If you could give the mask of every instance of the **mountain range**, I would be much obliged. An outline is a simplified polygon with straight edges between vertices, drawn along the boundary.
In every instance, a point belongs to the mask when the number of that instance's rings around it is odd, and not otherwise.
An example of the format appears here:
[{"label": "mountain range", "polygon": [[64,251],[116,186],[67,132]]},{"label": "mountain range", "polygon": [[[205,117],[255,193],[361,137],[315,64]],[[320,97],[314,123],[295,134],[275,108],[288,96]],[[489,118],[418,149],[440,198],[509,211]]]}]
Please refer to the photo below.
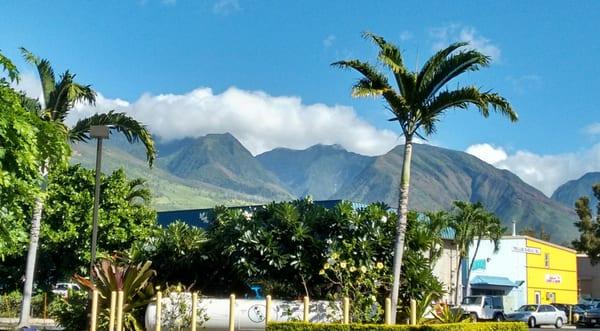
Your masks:
[{"label": "mountain range", "polygon": [[558,187],[551,197],[554,200],[564,204],[565,205],[573,208],[576,201],[581,197],[586,196],[590,198],[590,204],[593,211],[599,202],[594,196],[592,190],[593,185],[600,184],[600,172],[589,172],[578,179],[569,181]]},{"label": "mountain range", "polygon": [[[310,195],[316,200],[343,199],[365,203],[382,201],[393,207],[397,207],[398,189],[404,146],[398,146],[382,156],[365,156],[350,152],[337,145],[316,145],[303,150],[279,148],[254,156],[231,134],[210,134],[202,137],[166,142],[157,139],[158,158],[154,169],[146,166],[142,145],[129,145],[124,139],[113,136],[106,142],[103,154],[103,171],[123,167],[130,176],[146,178],[155,196],[153,204],[159,210],[206,208],[219,204],[230,205],[253,204],[290,199]],[[558,243],[568,243],[578,235],[573,223],[577,217],[570,206],[549,198],[507,170],[500,170],[466,153],[417,143],[414,147],[411,179],[410,208],[422,211],[450,209],[454,200],[480,201],[501,218],[506,227],[515,219],[519,228],[542,229],[552,235],[551,240]],[[72,162],[94,167],[95,148],[92,144],[76,144]]]}]

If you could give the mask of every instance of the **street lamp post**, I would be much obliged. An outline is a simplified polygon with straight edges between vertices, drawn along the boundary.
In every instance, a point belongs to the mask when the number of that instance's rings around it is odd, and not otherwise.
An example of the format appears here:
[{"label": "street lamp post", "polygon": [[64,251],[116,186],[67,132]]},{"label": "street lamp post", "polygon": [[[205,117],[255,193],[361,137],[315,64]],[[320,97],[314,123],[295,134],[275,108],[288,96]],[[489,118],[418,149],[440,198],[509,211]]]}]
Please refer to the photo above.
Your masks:
[{"label": "street lamp post", "polygon": [[109,135],[109,127],[104,125],[90,126],[90,136],[97,139],[96,165],[95,174],[95,189],[93,211],[93,218],[92,237],[91,250],[90,273],[90,278],[93,282],[93,269],[96,256],[97,235],[98,229],[98,215],[100,192],[100,179],[101,169],[102,147],[102,139],[108,139]]}]

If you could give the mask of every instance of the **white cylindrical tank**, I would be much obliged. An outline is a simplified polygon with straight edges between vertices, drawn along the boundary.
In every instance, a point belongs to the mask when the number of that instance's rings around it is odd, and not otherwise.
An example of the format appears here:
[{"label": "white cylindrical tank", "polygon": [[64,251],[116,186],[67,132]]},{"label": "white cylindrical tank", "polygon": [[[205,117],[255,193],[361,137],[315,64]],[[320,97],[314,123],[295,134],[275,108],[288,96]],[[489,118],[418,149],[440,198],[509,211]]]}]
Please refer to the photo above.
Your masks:
[{"label": "white cylindrical tank", "polygon": [[[266,300],[250,299],[237,299],[235,303],[235,330],[265,330]],[[229,326],[229,308],[230,300],[226,298],[198,298],[198,307],[208,319],[200,326],[202,318],[198,317],[198,329],[209,330],[227,330]],[[309,322],[333,322],[342,320],[341,304],[337,302],[327,301],[311,301],[309,307]],[[272,300],[271,313],[271,321],[289,321],[294,320],[303,321],[303,301]],[[169,316],[173,316],[182,302],[187,308],[184,313],[190,316],[191,312],[191,293],[171,293],[170,297],[162,298],[162,306],[161,328],[166,331]],[[147,308],[145,316],[145,322],[146,330],[151,331],[155,330],[156,322],[156,303],[150,303]]]}]

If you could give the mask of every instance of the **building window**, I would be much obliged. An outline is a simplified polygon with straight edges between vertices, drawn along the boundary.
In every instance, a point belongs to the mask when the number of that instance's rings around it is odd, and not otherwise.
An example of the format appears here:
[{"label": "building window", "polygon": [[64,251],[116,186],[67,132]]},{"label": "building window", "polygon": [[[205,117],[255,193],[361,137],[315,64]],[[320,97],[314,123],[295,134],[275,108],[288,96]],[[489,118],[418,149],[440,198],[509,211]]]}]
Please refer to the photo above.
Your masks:
[{"label": "building window", "polygon": [[550,268],[550,257],[549,253],[545,253],[545,257],[544,262],[545,260],[545,266],[546,268]]},{"label": "building window", "polygon": [[551,303],[556,303],[556,299],[555,294],[554,292],[546,292],[546,299]]},{"label": "building window", "polygon": [[541,293],[538,291],[536,291],[535,294],[535,304],[541,304]]}]

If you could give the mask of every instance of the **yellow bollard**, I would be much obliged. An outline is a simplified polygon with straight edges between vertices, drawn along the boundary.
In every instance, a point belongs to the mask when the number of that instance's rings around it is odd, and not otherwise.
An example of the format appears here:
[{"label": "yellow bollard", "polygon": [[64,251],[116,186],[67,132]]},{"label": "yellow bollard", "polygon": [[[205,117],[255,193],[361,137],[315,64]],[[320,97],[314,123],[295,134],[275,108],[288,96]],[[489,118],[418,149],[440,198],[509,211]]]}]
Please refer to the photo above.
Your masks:
[{"label": "yellow bollard", "polygon": [[229,317],[229,331],[234,331],[235,329],[235,304],[236,298],[234,294],[231,294],[230,297]]},{"label": "yellow bollard", "polygon": [[109,331],[114,331],[115,329],[115,324],[116,308],[117,294],[116,290],[111,292],[110,304]]},{"label": "yellow bollard", "polygon": [[416,300],[412,299],[410,301],[410,314],[411,312],[410,319],[410,324],[412,325],[416,325]]},{"label": "yellow bollard", "polygon": [[266,307],[265,324],[267,324],[270,320],[271,310],[271,306],[272,302],[271,301],[272,299],[270,295],[267,295],[266,298]]},{"label": "yellow bollard", "polygon": [[191,331],[196,331],[197,311],[197,304],[198,296],[197,292],[194,292],[192,295],[192,308],[191,327]]},{"label": "yellow bollard", "polygon": [[307,296],[305,296],[303,302],[304,300],[304,306],[303,321],[305,322],[309,322],[309,297]]},{"label": "yellow bollard", "polygon": [[162,316],[162,293],[163,292],[159,291],[156,294],[156,324],[155,329],[156,331],[160,331],[161,330]]},{"label": "yellow bollard", "polygon": [[348,297],[344,297],[343,302],[343,323],[345,324],[349,324],[350,319],[349,316],[349,310],[350,306],[349,299]]},{"label": "yellow bollard", "polygon": [[391,300],[390,298],[386,298],[385,301],[385,324],[387,325],[391,325],[392,318],[391,317]]},{"label": "yellow bollard", "polygon": [[93,290],[92,295],[92,303],[91,316],[90,327],[90,331],[96,331],[97,329],[97,322],[98,302],[98,292],[97,290]]},{"label": "yellow bollard", "polygon": [[123,310],[124,292],[122,291],[118,291],[117,294],[117,307],[116,326],[116,330],[118,331],[122,331],[123,329]]}]

